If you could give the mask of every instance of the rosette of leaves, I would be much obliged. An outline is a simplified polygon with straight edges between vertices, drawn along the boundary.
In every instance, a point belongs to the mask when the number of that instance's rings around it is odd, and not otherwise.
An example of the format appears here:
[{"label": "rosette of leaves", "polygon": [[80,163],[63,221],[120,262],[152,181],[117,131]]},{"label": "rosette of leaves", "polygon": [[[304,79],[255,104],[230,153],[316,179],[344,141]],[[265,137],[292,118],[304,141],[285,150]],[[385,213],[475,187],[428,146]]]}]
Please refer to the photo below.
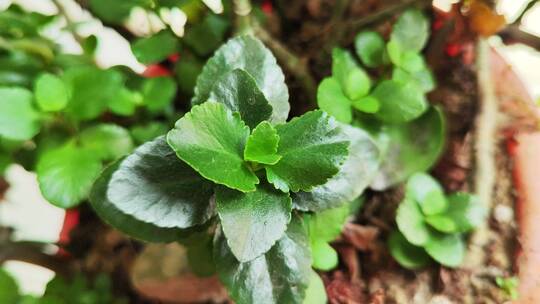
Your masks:
[{"label": "rosette of leaves", "polygon": [[312,280],[310,241],[301,213],[320,211],[347,203],[361,194],[373,177],[378,165],[378,150],[367,134],[358,129],[341,125],[323,111],[312,111],[286,122],[289,109],[287,89],[282,72],[271,52],[253,36],[238,36],[220,47],[207,63],[197,81],[192,110],[177,121],[166,137],[159,137],[137,148],[133,153],[106,169],[94,186],[91,197],[92,204],[99,216],[108,223],[131,236],[153,242],[183,241],[189,247],[208,238],[193,235],[213,235],[214,241],[207,249],[212,251],[216,271],[236,303],[302,303],[308,286]]},{"label": "rosette of leaves", "polygon": [[431,259],[447,267],[458,267],[463,260],[466,250],[464,235],[480,225],[486,216],[486,210],[480,205],[475,196],[467,193],[459,192],[446,196],[440,184],[430,176],[424,173],[416,173],[407,181],[405,198],[399,205],[396,216],[398,230],[393,232],[389,238],[388,243],[392,256],[403,266],[410,269],[420,268],[430,263]]},{"label": "rosette of leaves", "polygon": [[425,16],[417,9],[409,9],[400,16],[394,25],[388,43],[379,33],[372,31],[363,31],[356,36],[354,44],[357,58],[348,50],[337,48],[332,52],[332,76],[324,79],[319,85],[317,99],[319,107],[341,122],[358,126],[367,130],[376,138],[382,152],[382,160],[381,169],[370,187],[376,190],[384,190],[405,180],[413,173],[426,171],[432,167],[442,151],[444,143],[444,117],[439,110],[430,110],[425,94],[435,88],[435,81],[421,54],[429,35],[429,23]]}]

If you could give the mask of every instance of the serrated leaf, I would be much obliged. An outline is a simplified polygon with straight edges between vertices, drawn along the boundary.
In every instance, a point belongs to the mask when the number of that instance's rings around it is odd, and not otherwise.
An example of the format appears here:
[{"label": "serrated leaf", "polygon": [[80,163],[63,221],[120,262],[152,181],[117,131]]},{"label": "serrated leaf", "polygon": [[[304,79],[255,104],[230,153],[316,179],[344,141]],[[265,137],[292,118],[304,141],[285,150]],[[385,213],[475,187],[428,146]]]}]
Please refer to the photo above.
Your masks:
[{"label": "serrated leaf", "polygon": [[12,88],[0,88],[0,136],[7,139],[14,140],[26,140],[31,138],[37,134],[40,128],[39,115],[32,105],[32,101],[33,97],[30,91],[23,88],[14,87]]},{"label": "serrated leaf", "polygon": [[371,184],[371,188],[378,190],[384,190],[407,179],[411,175],[416,172],[428,171],[435,163],[443,151],[445,142],[445,135],[446,129],[444,117],[442,111],[433,106],[430,110],[419,118],[407,124],[390,125],[386,125],[383,130],[378,133],[378,141],[381,145],[382,157],[383,160],[379,171]]},{"label": "serrated leaf", "polygon": [[308,287],[306,291],[305,297],[302,303],[305,304],[327,304],[327,299],[326,290],[321,278],[316,272],[312,270]]},{"label": "serrated leaf", "polygon": [[177,241],[185,237],[189,230],[177,228],[163,228],[147,222],[139,220],[132,216],[119,210],[107,197],[107,191],[112,175],[118,168],[122,160],[119,160],[105,169],[93,185],[90,196],[90,202],[97,215],[106,223],[131,237],[145,241],[152,242],[168,242]]},{"label": "serrated leaf", "polygon": [[362,97],[359,99],[353,101],[352,104],[353,107],[358,110],[367,113],[374,113],[378,112],[380,108],[380,103],[375,97],[367,95],[369,96]]},{"label": "serrated leaf", "polygon": [[284,234],[291,217],[292,204],[288,194],[275,190],[270,185],[264,184],[258,186],[256,191],[247,193],[243,193],[222,187],[217,187],[216,194],[217,209],[224,235],[227,239],[227,244],[238,261],[243,262],[248,262],[258,257],[268,251]]},{"label": "serrated leaf", "polygon": [[259,181],[256,175],[248,168],[243,159],[245,144],[249,135],[249,129],[240,118],[238,114],[232,112],[221,103],[205,103],[201,105],[194,106],[190,112],[176,122],[175,128],[170,131],[167,136],[168,143],[175,151],[178,157],[187,163],[204,177],[216,183],[224,185],[230,188],[245,192],[254,191]]},{"label": "serrated leaf", "polygon": [[402,83],[391,80],[384,80],[376,86],[371,95],[379,101],[380,105],[379,111],[375,113],[376,117],[387,123],[404,123],[415,119],[422,115],[428,108],[428,104],[422,91],[412,82],[406,83]]},{"label": "serrated leaf", "polygon": [[317,239],[311,241],[311,247],[313,263],[312,264],[313,268],[324,271],[329,271],[333,269],[337,266],[339,261],[337,253],[328,243],[322,240]]},{"label": "serrated leaf", "polygon": [[102,168],[101,161],[93,151],[85,149],[79,148],[71,144],[68,144],[62,147],[48,151],[38,161],[36,171],[40,188],[43,195],[50,203],[62,208],[70,208],[78,205],[81,201],[87,197],[94,181],[98,176]]},{"label": "serrated leaf", "polygon": [[47,73],[39,75],[35,82],[34,89],[37,105],[44,111],[50,112],[59,111],[66,107],[69,100],[69,92],[64,83],[60,78],[55,75]]},{"label": "serrated leaf", "polygon": [[462,262],[464,258],[466,249],[464,242],[462,238],[459,234],[450,234],[434,233],[430,239],[424,246],[427,253],[434,259],[441,264],[448,267],[458,267]]},{"label": "serrated leaf", "polygon": [[350,52],[339,48],[334,48],[332,52],[332,74],[338,81],[344,93],[349,99],[354,100],[366,95],[367,95],[371,86],[371,80],[364,70],[360,68]]},{"label": "serrated leaf", "polygon": [[432,228],[429,227],[425,220],[418,203],[411,199],[405,198],[400,204],[397,210],[396,217],[396,222],[400,231],[411,244],[418,246],[423,246],[428,243],[433,233]]},{"label": "serrated leaf", "polygon": [[262,164],[267,164],[271,165],[276,163],[282,158],[277,152],[279,141],[279,137],[275,128],[265,120],[256,127],[248,138],[244,152],[244,159]]},{"label": "serrated leaf", "polygon": [[348,155],[349,140],[342,136],[340,126],[323,111],[312,111],[294,119],[285,124],[276,126],[280,140],[278,150],[278,154],[282,156],[281,160],[275,165],[269,165],[265,167],[268,180],[279,189],[286,192],[290,190],[294,192],[303,191],[310,191],[313,187],[324,184],[333,176],[339,172],[340,165],[345,161]]},{"label": "serrated leaf", "polygon": [[217,233],[214,245],[214,258],[220,279],[227,288],[232,299],[238,304],[262,303],[260,304],[301,303],[305,296],[305,292],[309,284],[311,272],[311,257],[308,236],[300,218],[293,217],[284,236],[265,254],[252,261],[245,263],[238,262],[230,250],[224,237],[221,233]]},{"label": "serrated leaf", "polygon": [[385,43],[381,35],[376,32],[372,31],[363,31],[357,35],[354,42],[357,55],[367,67],[376,67],[384,64],[385,48]]},{"label": "serrated leaf", "polygon": [[391,254],[396,261],[401,265],[406,268],[411,269],[418,269],[428,265],[431,260],[429,256],[426,252],[422,247],[415,246],[408,242],[406,238],[398,231],[393,231],[389,238],[388,242],[388,246]]},{"label": "serrated leaf", "polygon": [[106,109],[109,101],[115,96],[115,92],[123,87],[122,80],[122,76],[117,70],[101,70],[95,67],[88,66],[72,67],[63,74],[63,79],[70,90],[70,100],[65,110],[71,118],[81,121],[95,119]]},{"label": "serrated leaf", "polygon": [[242,119],[250,128],[255,128],[261,122],[270,118],[272,114],[272,107],[266,99],[264,95],[258,88],[254,78],[244,71],[239,69],[236,69],[228,73],[215,83],[209,97],[209,101],[219,102],[228,107],[232,112],[239,112]]},{"label": "serrated leaf", "polygon": [[131,45],[131,49],[137,60],[144,64],[154,63],[159,62],[165,59],[170,55],[176,52],[179,46],[179,39],[168,30],[163,30],[147,38],[141,38],[137,40]]},{"label": "serrated leaf", "polygon": [[108,185],[106,199],[120,211],[131,216],[140,221],[146,222],[162,228],[189,228],[206,222],[214,213],[214,207],[211,201],[213,193],[213,184],[203,178],[182,161],[177,158],[174,152],[167,144],[163,136],[158,138],[139,147],[122,161],[117,169],[113,174]]},{"label": "serrated leaf", "polygon": [[406,195],[417,202],[425,215],[434,215],[445,211],[448,207],[448,203],[444,194],[444,190],[434,178],[425,173],[416,173],[409,178],[406,188]]},{"label": "serrated leaf", "polygon": [[487,211],[480,204],[475,196],[467,193],[456,193],[448,196],[448,207],[445,212],[427,218],[426,220],[433,226],[439,230],[445,232],[458,232],[462,233],[467,232],[479,226],[485,219]]},{"label": "serrated leaf", "polygon": [[176,85],[173,79],[169,77],[153,77],[145,80],[142,89],[143,98],[143,102],[151,112],[155,113],[163,110],[167,107],[170,106],[176,94]]},{"label": "serrated leaf", "polygon": [[284,76],[281,68],[277,65],[275,57],[272,54],[260,41],[252,36],[240,36],[232,39],[218,49],[212,58],[206,64],[197,80],[197,84],[195,90],[195,95],[192,100],[192,104],[199,104],[207,101],[214,84],[218,80],[227,73],[233,70],[238,69],[244,70],[254,78],[258,86],[272,106],[273,112],[270,121],[274,123],[281,123],[286,121],[290,107],[288,101],[288,91],[284,81]]},{"label": "serrated leaf", "polygon": [[408,9],[399,17],[393,28],[391,35],[391,41],[394,41],[399,44],[404,51],[411,51],[418,52],[422,50],[426,43],[429,35],[429,24],[427,19],[422,12],[417,9]]},{"label": "serrated leaf", "polygon": [[333,77],[326,77],[319,85],[317,92],[317,101],[319,108],[323,110],[341,122],[346,123],[350,123],[352,120],[351,100],[345,96],[338,81]]},{"label": "serrated leaf", "polygon": [[96,156],[103,160],[114,160],[130,153],[134,147],[131,137],[128,131],[122,127],[112,124],[98,124],[82,131],[79,136],[81,145],[87,150],[90,150],[94,152]]},{"label": "serrated leaf", "polygon": [[306,211],[307,210],[315,212],[339,206],[352,201],[362,194],[362,193],[372,181],[379,167],[380,152],[372,138],[364,131],[358,128],[342,124],[341,129],[345,138],[350,141],[349,154],[346,160],[340,168],[338,173],[324,184],[314,188],[309,192],[300,192],[293,195],[293,201],[295,208]]}]

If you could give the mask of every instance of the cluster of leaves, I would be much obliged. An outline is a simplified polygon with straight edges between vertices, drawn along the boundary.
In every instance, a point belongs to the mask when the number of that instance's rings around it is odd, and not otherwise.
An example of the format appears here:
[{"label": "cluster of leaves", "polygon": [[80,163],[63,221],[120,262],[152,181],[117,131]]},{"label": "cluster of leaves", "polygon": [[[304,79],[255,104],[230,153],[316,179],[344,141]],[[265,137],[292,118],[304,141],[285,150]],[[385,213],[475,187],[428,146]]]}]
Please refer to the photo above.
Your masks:
[{"label": "cluster of leaves", "polygon": [[0,269],[0,303],[21,304],[97,304],[101,303],[122,304],[127,304],[127,300],[116,297],[112,294],[112,286],[110,278],[103,274],[98,275],[91,283],[81,275],[77,275],[71,279],[67,279],[57,276],[48,283],[44,295],[39,297],[28,295],[22,295],[16,282],[5,270]]},{"label": "cluster of leaves", "polygon": [[376,138],[382,153],[382,161],[381,168],[371,185],[373,190],[384,190],[406,180],[413,173],[428,170],[435,162],[442,151],[444,143],[444,121],[442,113],[436,108],[430,108],[424,95],[435,87],[434,79],[421,54],[429,35],[429,24],[425,16],[417,9],[410,9],[403,13],[394,25],[389,41],[386,43],[381,35],[372,31],[365,31],[358,34],[354,43],[357,55],[364,67],[356,60],[350,51],[338,48],[334,49],[332,55],[332,76],[324,79],[319,85],[317,97],[319,107],[342,122],[361,127],[368,131]]},{"label": "cluster of leaves", "polygon": [[310,112],[286,122],[289,112],[288,93],[283,74],[271,52],[253,36],[238,36],[220,47],[206,64],[197,80],[191,111],[177,121],[166,137],[160,137],[139,147],[130,155],[115,163],[104,171],[92,190],[91,201],[95,210],[106,222],[134,237],[149,241],[180,241],[188,239],[214,239],[205,243],[203,251],[213,252],[212,259],[219,277],[236,303],[302,303],[310,283],[320,287],[320,278],[312,279],[310,241],[302,212],[317,212],[342,206],[356,199],[369,184],[378,167],[379,152],[371,138],[362,130],[341,124],[320,110]]},{"label": "cluster of leaves", "polygon": [[[105,165],[131,152],[135,146],[166,133],[178,116],[173,104],[176,97],[188,99],[192,96],[195,79],[202,67],[201,61],[222,42],[229,26],[228,22],[198,6],[193,11],[199,21],[186,32],[185,43],[192,48],[182,50],[186,56],[175,65],[176,77],[165,73],[157,77],[145,78],[126,68],[118,67],[103,69],[96,66],[93,59],[97,41],[94,36],[87,37],[83,43],[84,54],[79,55],[63,54],[55,44],[41,35],[42,30],[54,20],[54,16],[46,16],[36,13],[29,13],[12,4],[7,10],[0,12],[0,22],[3,26],[0,32],[0,59],[2,66],[0,73],[0,175],[10,163],[20,163],[27,169],[36,172],[41,190],[45,198],[54,205],[64,208],[73,207],[86,199],[93,183]],[[139,61],[146,63],[156,63],[181,50],[179,40],[166,29],[153,36],[136,40],[131,47]],[[189,41],[211,28],[214,35],[201,35],[201,37],[213,37],[214,41],[201,43],[205,48],[193,46]],[[124,2],[108,0],[108,5],[115,6]]]},{"label": "cluster of leaves", "polygon": [[456,267],[460,265],[464,257],[466,249],[464,242],[464,235],[482,223],[486,215],[486,210],[479,203],[474,195],[460,192],[445,196],[443,189],[437,181],[425,173],[416,173],[407,181],[405,198],[399,205],[396,216],[396,220],[399,230],[392,233],[388,242],[392,256],[405,268],[416,269],[427,265],[430,261],[430,257],[441,264],[450,267]]}]

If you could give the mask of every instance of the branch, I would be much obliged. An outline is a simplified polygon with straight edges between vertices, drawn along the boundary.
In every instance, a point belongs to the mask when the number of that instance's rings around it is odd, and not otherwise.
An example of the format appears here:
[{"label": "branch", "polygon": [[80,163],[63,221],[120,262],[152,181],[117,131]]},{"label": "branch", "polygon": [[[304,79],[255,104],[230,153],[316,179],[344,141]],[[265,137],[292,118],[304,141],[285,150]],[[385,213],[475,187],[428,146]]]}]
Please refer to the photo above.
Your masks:
[{"label": "branch", "polygon": [[[497,122],[498,104],[493,81],[491,76],[490,52],[490,48],[486,39],[480,38],[477,44],[477,71],[478,87],[480,98],[480,111],[476,121],[475,158],[476,172],[474,178],[474,189],[481,205],[487,210],[490,215],[493,203],[493,195],[496,179],[496,170],[495,155]],[[482,264],[485,257],[485,252],[484,248],[489,240],[489,229],[486,219],[477,229],[470,238],[469,249],[466,259],[465,264],[468,268],[473,269]]]},{"label": "branch", "polygon": [[67,12],[64,6],[61,2],[60,0],[52,0],[53,4],[55,5],[58,10],[59,14],[63,16],[65,18],[66,22],[68,28],[72,29],[71,32],[75,39],[81,46],[82,47],[85,40],[85,38],[76,32],[76,23]]},{"label": "branch", "polygon": [[517,25],[521,24],[522,20],[528,11],[534,7],[538,2],[540,0],[530,0],[520,14],[512,24]]},{"label": "branch", "polygon": [[348,28],[352,31],[357,31],[362,28],[366,26],[371,24],[376,23],[387,17],[392,16],[401,12],[405,10],[411,6],[416,6],[422,8],[428,6],[432,4],[432,0],[406,0],[402,2],[394,5],[392,5],[371,14],[363,18],[349,22]]},{"label": "branch", "polygon": [[12,260],[25,262],[47,268],[58,274],[65,276],[69,276],[72,272],[69,263],[55,256],[49,255],[42,252],[42,247],[32,243],[24,242],[8,242],[0,245],[0,265],[7,261]]},{"label": "branch", "polygon": [[536,50],[540,51],[540,37],[526,32],[520,29],[518,25],[510,25],[498,34],[502,39],[505,44],[509,44],[520,43],[524,44],[536,49]]}]

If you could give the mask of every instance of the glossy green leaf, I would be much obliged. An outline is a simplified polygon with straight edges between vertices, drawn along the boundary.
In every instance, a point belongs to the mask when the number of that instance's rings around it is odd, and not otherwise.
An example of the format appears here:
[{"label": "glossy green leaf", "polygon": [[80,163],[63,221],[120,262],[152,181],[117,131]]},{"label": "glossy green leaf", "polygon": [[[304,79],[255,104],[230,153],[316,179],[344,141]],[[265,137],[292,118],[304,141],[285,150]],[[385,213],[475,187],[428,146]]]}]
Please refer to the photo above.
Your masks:
[{"label": "glossy green leaf", "polygon": [[396,217],[396,221],[400,231],[409,242],[417,246],[423,246],[428,243],[433,233],[432,228],[425,222],[424,217],[418,204],[418,203],[411,199],[405,198],[400,204],[397,210]]},{"label": "glossy green leaf", "polygon": [[32,101],[33,97],[30,91],[23,88],[14,87],[12,88],[0,88],[0,136],[12,140],[26,140],[31,138],[39,132],[40,126],[39,117],[37,112],[32,105]]},{"label": "glossy green leaf", "polygon": [[143,98],[143,102],[147,107],[150,111],[155,113],[163,110],[167,107],[170,106],[176,94],[176,85],[173,79],[169,77],[157,77],[153,78],[146,79],[143,85],[142,90]]},{"label": "glossy green leaf", "polygon": [[248,138],[244,152],[244,159],[262,164],[267,164],[271,165],[276,163],[282,158],[277,152],[279,141],[279,137],[275,128],[268,122],[264,121],[256,127]]},{"label": "glossy green leaf", "polygon": [[136,58],[143,64],[156,63],[161,61],[177,51],[179,47],[179,38],[172,34],[171,31],[163,30],[158,33],[146,38],[141,38],[137,40],[131,45],[131,49]]},{"label": "glossy green leaf", "polygon": [[213,14],[207,14],[205,18],[188,29],[183,39],[184,43],[195,51],[200,56],[205,56],[209,55],[220,46],[230,25],[227,19]]},{"label": "glossy green leaf", "polygon": [[222,187],[218,187],[216,191],[216,197],[217,209],[224,235],[227,239],[227,243],[230,249],[239,262],[248,262],[258,257],[268,251],[284,234],[291,217],[292,204],[289,195],[274,189],[270,185],[264,184],[257,187],[256,191],[244,193]]},{"label": "glossy green leaf", "polygon": [[64,83],[60,78],[55,75],[47,73],[43,73],[36,80],[34,86],[34,90],[36,101],[41,110],[50,112],[59,111],[66,107],[69,100],[69,92]]},{"label": "glossy green leaf", "polygon": [[356,109],[363,112],[368,113],[374,113],[378,112],[380,108],[380,103],[375,97],[367,95],[369,96],[362,97],[352,102],[352,106]]},{"label": "glossy green leaf", "polygon": [[372,181],[376,174],[379,167],[380,152],[372,138],[364,131],[358,128],[346,125],[341,126],[344,137],[350,141],[349,152],[347,159],[340,168],[338,173],[324,184],[314,188],[309,192],[300,192],[293,195],[293,201],[295,208],[306,211],[319,211],[343,205],[352,201],[362,194],[362,193]]},{"label": "glossy green leaf", "polygon": [[392,41],[392,40],[387,43],[386,48],[387,53],[390,60],[395,66],[401,66],[402,54],[403,56],[404,51],[401,45],[395,41]]},{"label": "glossy green leaf", "polygon": [[215,83],[209,97],[209,101],[219,102],[228,107],[231,111],[239,113],[243,121],[251,128],[255,128],[261,121],[268,120],[272,114],[272,107],[258,87],[253,77],[243,70],[236,69],[228,73]]},{"label": "glossy green leaf", "polygon": [[424,69],[417,72],[411,73],[405,71],[399,68],[394,68],[392,75],[392,80],[394,80],[403,83],[413,82],[416,86],[422,89],[422,91],[426,93],[432,91],[436,85],[434,77],[432,73],[429,69]]},{"label": "glossy green leaf", "polygon": [[197,80],[197,84],[195,90],[195,95],[192,100],[192,104],[199,104],[207,101],[215,82],[232,70],[239,69],[243,70],[250,74],[255,80],[258,86],[272,106],[273,112],[270,121],[274,123],[281,123],[286,121],[290,107],[288,101],[288,91],[281,68],[277,64],[275,58],[272,53],[257,39],[250,35],[235,37],[219,48],[211,59],[206,64]]},{"label": "glossy green leaf", "polygon": [[357,54],[362,61],[362,63],[368,67],[376,67],[384,64],[385,50],[385,43],[382,37],[379,33],[372,31],[363,31],[357,35],[354,42],[356,51]]},{"label": "glossy green leaf", "polygon": [[305,296],[305,292],[309,284],[311,273],[311,257],[308,236],[300,218],[293,217],[284,236],[265,254],[249,262],[239,263],[229,248],[225,238],[220,232],[216,236],[214,247],[214,258],[220,279],[228,290],[231,298],[238,304],[261,303],[259,304],[301,303]]},{"label": "glossy green leaf", "polygon": [[353,57],[351,53],[343,49],[338,48],[334,48],[332,52],[332,74],[338,81],[344,93],[349,99],[354,100],[366,95],[367,95],[371,86],[371,80],[365,71],[361,68]]},{"label": "glossy green leaf", "polygon": [[429,256],[426,252],[422,247],[415,246],[408,242],[406,238],[398,231],[393,231],[389,238],[388,242],[388,246],[391,254],[396,261],[401,265],[406,268],[411,269],[418,269],[428,265],[431,260]]},{"label": "glossy green leaf", "polygon": [[123,81],[122,76],[117,70],[101,70],[96,67],[86,66],[74,67],[66,71],[62,77],[70,90],[70,100],[65,110],[72,119],[79,120],[89,120],[97,118],[100,114],[106,110],[108,103],[115,95],[115,93],[123,87]]},{"label": "glossy green leaf", "polygon": [[119,160],[104,170],[94,184],[90,194],[90,203],[97,215],[106,223],[131,237],[145,241],[152,242],[168,242],[177,241],[185,237],[188,232],[186,229],[174,228],[163,228],[147,222],[138,219],[129,214],[123,212],[116,207],[107,197],[107,191],[113,173],[117,170],[122,160]]},{"label": "glossy green leaf", "polygon": [[314,240],[318,239],[327,242],[335,240],[341,233],[344,225],[350,213],[350,209],[348,204],[345,204],[339,207],[329,209],[309,215],[306,219],[307,226],[309,231],[310,239]]},{"label": "glossy green leaf", "polygon": [[326,77],[319,85],[317,92],[317,101],[319,108],[323,110],[341,122],[346,123],[350,123],[352,120],[351,100],[345,96],[337,79],[333,77]]},{"label": "glossy green leaf", "polygon": [[406,188],[406,195],[417,202],[425,215],[431,215],[443,212],[447,209],[448,203],[444,194],[444,191],[440,184],[432,177],[425,173],[416,173],[409,178]]},{"label": "glossy green leaf", "polygon": [[445,212],[433,216],[426,219],[430,224],[439,230],[445,232],[460,232],[462,233],[467,232],[479,226],[485,220],[487,213],[486,211],[477,200],[476,196],[466,193],[454,193],[448,197],[448,208]]},{"label": "glossy green leaf", "polygon": [[418,52],[423,49],[427,41],[429,34],[429,22],[422,12],[417,9],[407,9],[398,19],[393,28],[391,35],[391,41],[394,41],[399,44],[404,51],[411,51]]},{"label": "glossy green leaf", "polygon": [[448,267],[458,267],[462,262],[464,258],[466,250],[465,244],[461,236],[457,234],[448,234],[434,233],[430,239],[424,246],[427,253],[434,259],[441,264]]},{"label": "glossy green leaf", "polygon": [[422,91],[412,82],[404,84],[393,80],[384,80],[376,86],[371,95],[379,101],[380,105],[380,109],[375,115],[381,120],[387,123],[404,123],[415,119],[422,115],[428,108],[428,103]]},{"label": "glossy green leaf", "polygon": [[407,124],[387,125],[378,135],[378,141],[381,145],[382,155],[382,160],[381,168],[374,179],[371,188],[378,190],[384,190],[407,179],[411,175],[416,172],[428,171],[435,163],[443,151],[445,142],[445,135],[446,129],[444,117],[442,111],[434,107],[419,118]]},{"label": "glossy green leaf", "polygon": [[50,150],[39,159],[36,170],[40,189],[44,197],[51,203],[62,208],[70,208],[76,206],[87,197],[94,181],[98,176],[102,168],[101,161],[94,151],[85,149],[79,148],[71,144],[59,148]]},{"label": "glossy green leaf", "polygon": [[82,131],[79,136],[81,145],[87,150],[90,150],[94,152],[96,156],[103,160],[114,160],[130,153],[134,147],[131,137],[128,131],[122,127],[112,124],[98,124]]},{"label": "glossy green leaf", "polygon": [[122,88],[117,90],[108,104],[109,108],[112,113],[122,116],[131,116],[135,114],[136,107],[142,103],[143,96],[139,92],[135,92],[130,90],[126,88]]},{"label": "glossy green leaf", "polygon": [[305,304],[327,304],[327,299],[326,290],[322,280],[316,272],[312,270],[308,288],[307,288],[305,297],[302,303]]},{"label": "glossy green leaf", "polygon": [[349,142],[347,138],[343,137],[340,126],[324,112],[319,110],[307,113],[290,121],[285,124],[276,126],[280,140],[277,153],[283,157],[277,164],[266,166],[267,178],[277,188],[285,192],[290,190],[294,192],[303,191],[310,191],[313,187],[324,184],[332,177],[338,173],[341,165],[347,159]]},{"label": "glossy green leaf", "polygon": [[337,252],[326,242],[320,239],[316,239],[311,241],[311,245],[312,257],[313,261],[312,264],[313,268],[324,271],[329,271],[337,267],[339,261]]},{"label": "glossy green leaf", "polygon": [[9,273],[7,273],[4,269],[0,269],[0,303],[18,303],[19,299],[20,299],[19,288],[16,282]]},{"label": "glossy green leaf", "polygon": [[194,106],[190,112],[176,122],[175,128],[170,131],[167,136],[168,143],[175,151],[179,158],[186,162],[204,177],[216,183],[245,192],[254,191],[259,181],[256,175],[248,168],[243,159],[245,144],[249,135],[249,129],[240,118],[238,114],[232,112],[221,103],[205,103],[201,105]]},{"label": "glossy green leaf", "polygon": [[213,194],[213,184],[203,178],[182,161],[177,158],[174,152],[167,144],[163,136],[158,138],[139,147],[121,162],[109,181],[105,198],[120,211],[131,216],[137,220],[146,222],[162,228],[187,228],[202,224],[214,215],[214,207],[210,200]]}]

